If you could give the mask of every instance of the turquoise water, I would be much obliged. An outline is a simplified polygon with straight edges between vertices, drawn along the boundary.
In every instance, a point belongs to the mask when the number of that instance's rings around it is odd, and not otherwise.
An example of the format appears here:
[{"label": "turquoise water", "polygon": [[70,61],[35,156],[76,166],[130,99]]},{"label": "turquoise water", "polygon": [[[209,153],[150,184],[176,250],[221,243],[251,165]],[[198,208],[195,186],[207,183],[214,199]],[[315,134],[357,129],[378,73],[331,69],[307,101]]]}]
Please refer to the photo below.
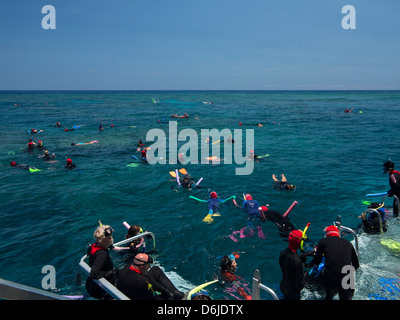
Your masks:
[{"label": "turquoise water", "polygon": [[[206,224],[201,220],[208,214],[206,205],[189,199],[189,195],[204,199],[214,189],[222,199],[235,195],[239,198],[244,193],[250,193],[262,204],[268,203],[271,209],[284,213],[295,200],[299,203],[290,214],[291,221],[301,230],[310,221],[308,237],[316,243],[324,234],[322,230],[340,214],[345,226],[355,228],[360,222],[359,216],[365,209],[363,196],[367,193],[385,192],[388,188],[387,176],[382,174],[382,165],[389,157],[397,164],[400,158],[398,145],[400,92],[373,91],[369,92],[294,92],[232,91],[128,92],[0,92],[0,138],[1,212],[2,240],[0,245],[1,278],[40,288],[43,275],[42,266],[51,265],[56,268],[58,292],[66,294],[83,294],[84,287],[75,285],[75,274],[79,271],[78,262],[85,253],[99,220],[114,227],[114,241],[121,241],[127,233],[122,221],[140,225],[156,235],[158,252],[154,257],[183,289],[209,281],[218,273],[219,261],[215,258],[236,251],[240,253],[237,273],[250,284],[254,269],[259,269],[263,283],[278,292],[281,273],[278,262],[279,253],[287,244],[272,223],[263,223],[264,240],[256,235],[233,242],[228,235],[246,226],[246,215],[229,202],[221,206],[221,217],[214,217],[214,223]],[[255,153],[270,155],[255,165],[254,172],[247,176],[235,175],[235,165],[159,165],[140,164],[136,167],[127,167],[136,153],[136,140],[144,139],[151,128],[163,128],[168,135],[168,124],[156,124],[157,120],[169,120],[171,113],[184,114],[190,114],[190,119],[179,120],[178,129],[191,128],[198,132],[202,129],[239,129],[238,123],[265,122],[263,127],[241,127],[255,130]],[[391,299],[400,297],[382,288],[382,278],[391,279],[398,285],[398,257],[380,245],[378,236],[361,235],[360,240],[360,256],[361,268],[356,274],[357,284],[355,299],[372,299],[371,295],[379,291],[380,297]],[[196,179],[203,177],[202,189],[170,191],[175,182],[167,172],[183,167]],[[40,151],[26,152],[26,145],[30,136],[36,141],[41,140],[50,153],[55,153],[58,162],[48,164],[38,157]],[[298,188],[291,192],[279,192],[272,187],[272,173],[283,174]],[[390,220],[387,236],[399,242],[399,221]],[[9,167],[9,160],[43,169],[34,173]],[[232,298],[217,285],[208,289],[215,299]],[[63,168],[66,157],[70,157],[80,170],[67,171]],[[54,126],[57,121],[69,128],[75,125],[80,129],[68,132]],[[305,290],[304,299],[320,299],[319,295]],[[71,147],[71,142],[88,142],[93,140],[100,143]],[[43,130],[39,135],[27,134],[30,127]],[[118,255],[113,255],[117,265],[124,263]],[[354,108],[353,113],[343,113],[344,108]],[[152,103],[153,96],[160,100],[158,104]],[[104,130],[98,131],[99,122],[103,124]],[[214,104],[203,104],[206,100]]]}]

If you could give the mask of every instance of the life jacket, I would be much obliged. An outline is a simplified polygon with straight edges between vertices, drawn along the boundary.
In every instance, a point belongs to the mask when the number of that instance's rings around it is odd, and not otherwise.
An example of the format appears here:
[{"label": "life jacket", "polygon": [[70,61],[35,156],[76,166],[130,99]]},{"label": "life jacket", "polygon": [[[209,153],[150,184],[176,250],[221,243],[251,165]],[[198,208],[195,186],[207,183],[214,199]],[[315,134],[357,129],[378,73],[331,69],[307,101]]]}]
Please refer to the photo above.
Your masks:
[{"label": "life jacket", "polygon": [[88,249],[88,254],[93,256],[98,250],[103,250],[107,251],[107,249],[99,244],[100,243],[95,243],[91,245]]}]

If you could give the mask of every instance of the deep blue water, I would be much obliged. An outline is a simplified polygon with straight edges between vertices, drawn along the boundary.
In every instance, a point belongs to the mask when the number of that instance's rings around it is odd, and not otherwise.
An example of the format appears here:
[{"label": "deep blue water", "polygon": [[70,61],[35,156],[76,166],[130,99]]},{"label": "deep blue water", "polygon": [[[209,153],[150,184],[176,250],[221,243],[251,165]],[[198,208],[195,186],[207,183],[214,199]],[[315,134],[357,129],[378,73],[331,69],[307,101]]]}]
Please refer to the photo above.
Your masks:
[{"label": "deep blue water", "polygon": [[[240,204],[242,193],[251,193],[262,205],[268,203],[270,208],[283,213],[296,199],[299,203],[290,214],[291,221],[301,230],[310,221],[308,237],[315,242],[324,236],[323,229],[340,214],[344,225],[355,228],[360,222],[359,216],[366,208],[362,202],[366,193],[384,192],[388,190],[387,176],[382,174],[382,164],[390,157],[397,165],[400,160],[399,135],[400,91],[328,91],[275,91],[221,91],[144,92],[127,91],[123,92],[0,92],[0,171],[1,179],[0,216],[2,234],[0,248],[1,278],[40,288],[43,275],[41,271],[44,265],[53,265],[57,272],[57,287],[61,293],[82,294],[85,288],[75,286],[75,274],[79,271],[78,262],[85,253],[99,220],[115,229],[114,238],[116,242],[125,238],[126,230],[122,223],[138,224],[156,235],[158,253],[154,256],[167,272],[177,277],[181,289],[209,281],[218,273],[219,257],[235,251],[240,253],[237,273],[250,284],[254,269],[260,269],[263,283],[278,292],[281,273],[278,262],[279,252],[287,246],[274,224],[266,222],[262,226],[267,239],[260,239],[257,235],[234,242],[228,236],[246,226],[246,215],[229,202],[221,206],[221,217],[214,217],[214,223],[206,224],[202,220],[207,213],[206,205],[189,199],[189,195],[204,199],[214,189],[222,199],[236,195]],[[134,168],[126,166],[136,154],[136,141],[145,138],[149,129],[162,128],[168,135],[168,124],[156,124],[157,120],[169,120],[172,113],[191,115],[189,119],[179,120],[178,129],[191,128],[198,132],[202,129],[255,129],[255,153],[270,156],[255,164],[254,173],[246,176],[235,175],[235,165],[182,165],[140,164]],[[372,294],[381,290],[381,277],[398,280],[398,257],[379,245],[379,236],[361,235],[360,240],[361,269],[357,273],[356,299],[370,299]],[[170,191],[175,182],[167,172],[183,167],[196,179],[203,177],[202,189]],[[41,140],[50,153],[55,153],[58,162],[48,164],[38,157],[40,151],[26,152],[26,146],[30,137],[36,141]],[[276,191],[272,186],[272,173],[285,175],[298,188],[291,192]],[[43,169],[36,173],[9,167],[10,160]],[[399,222],[391,219],[387,236],[399,242]],[[212,296],[217,299],[229,297],[219,286],[208,288]],[[68,171],[63,168],[67,156],[77,164],[78,170]],[[69,128],[75,125],[81,128],[68,132],[54,126],[57,121]],[[71,142],[88,142],[93,140],[100,143],[71,147]],[[260,128],[252,126],[240,127],[239,122],[246,124],[266,123]],[[44,131],[38,134],[30,134],[26,131],[32,127]],[[321,298],[306,291],[304,299]],[[382,297],[394,298],[383,289]],[[345,108],[354,108],[351,114],[343,113]],[[118,265],[121,259],[117,255],[113,257]],[[98,131],[99,122],[103,124],[104,130]],[[160,99],[158,104],[152,102],[153,97]],[[206,100],[214,104],[203,104]]]}]

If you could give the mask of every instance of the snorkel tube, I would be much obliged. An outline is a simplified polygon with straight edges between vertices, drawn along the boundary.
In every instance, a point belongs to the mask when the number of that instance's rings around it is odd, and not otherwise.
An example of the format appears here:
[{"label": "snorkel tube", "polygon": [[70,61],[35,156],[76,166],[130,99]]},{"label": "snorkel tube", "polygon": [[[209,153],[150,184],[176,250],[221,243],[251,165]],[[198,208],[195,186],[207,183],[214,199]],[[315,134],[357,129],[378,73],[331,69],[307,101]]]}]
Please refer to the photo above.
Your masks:
[{"label": "snorkel tube", "polygon": [[300,249],[303,253],[304,251],[304,246],[303,248],[304,240],[308,238],[306,238],[306,233],[310,225],[310,223],[308,223],[302,233],[302,239],[300,245]]}]

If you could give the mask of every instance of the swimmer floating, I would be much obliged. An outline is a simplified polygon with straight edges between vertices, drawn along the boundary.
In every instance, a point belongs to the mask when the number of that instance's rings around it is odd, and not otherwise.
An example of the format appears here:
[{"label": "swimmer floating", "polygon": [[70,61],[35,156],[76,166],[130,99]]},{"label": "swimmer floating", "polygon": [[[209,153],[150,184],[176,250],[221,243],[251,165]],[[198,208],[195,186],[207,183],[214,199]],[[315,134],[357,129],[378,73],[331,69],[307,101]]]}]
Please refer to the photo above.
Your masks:
[{"label": "swimmer floating", "polygon": [[[191,190],[194,188],[201,188],[200,184],[204,178],[200,178],[197,183],[194,183],[194,179],[190,176],[186,170],[187,169],[181,168],[178,173],[178,168],[174,171],[170,171],[169,173],[172,177],[176,178],[177,185],[176,186],[172,186],[171,189],[175,191],[174,189],[177,188],[182,187]],[[182,180],[179,176],[179,172],[180,173],[184,175],[183,179]]]},{"label": "swimmer floating", "polygon": [[229,200],[234,198],[235,200],[236,196],[232,196],[224,200],[220,199],[218,199],[218,194],[214,191],[213,190],[210,194],[210,198],[206,200],[202,200],[192,196],[189,196],[189,199],[192,199],[201,202],[208,202],[208,209],[209,211],[207,215],[203,220],[205,222],[212,222],[213,220],[212,216],[220,216],[219,211],[219,203],[224,203]]}]

